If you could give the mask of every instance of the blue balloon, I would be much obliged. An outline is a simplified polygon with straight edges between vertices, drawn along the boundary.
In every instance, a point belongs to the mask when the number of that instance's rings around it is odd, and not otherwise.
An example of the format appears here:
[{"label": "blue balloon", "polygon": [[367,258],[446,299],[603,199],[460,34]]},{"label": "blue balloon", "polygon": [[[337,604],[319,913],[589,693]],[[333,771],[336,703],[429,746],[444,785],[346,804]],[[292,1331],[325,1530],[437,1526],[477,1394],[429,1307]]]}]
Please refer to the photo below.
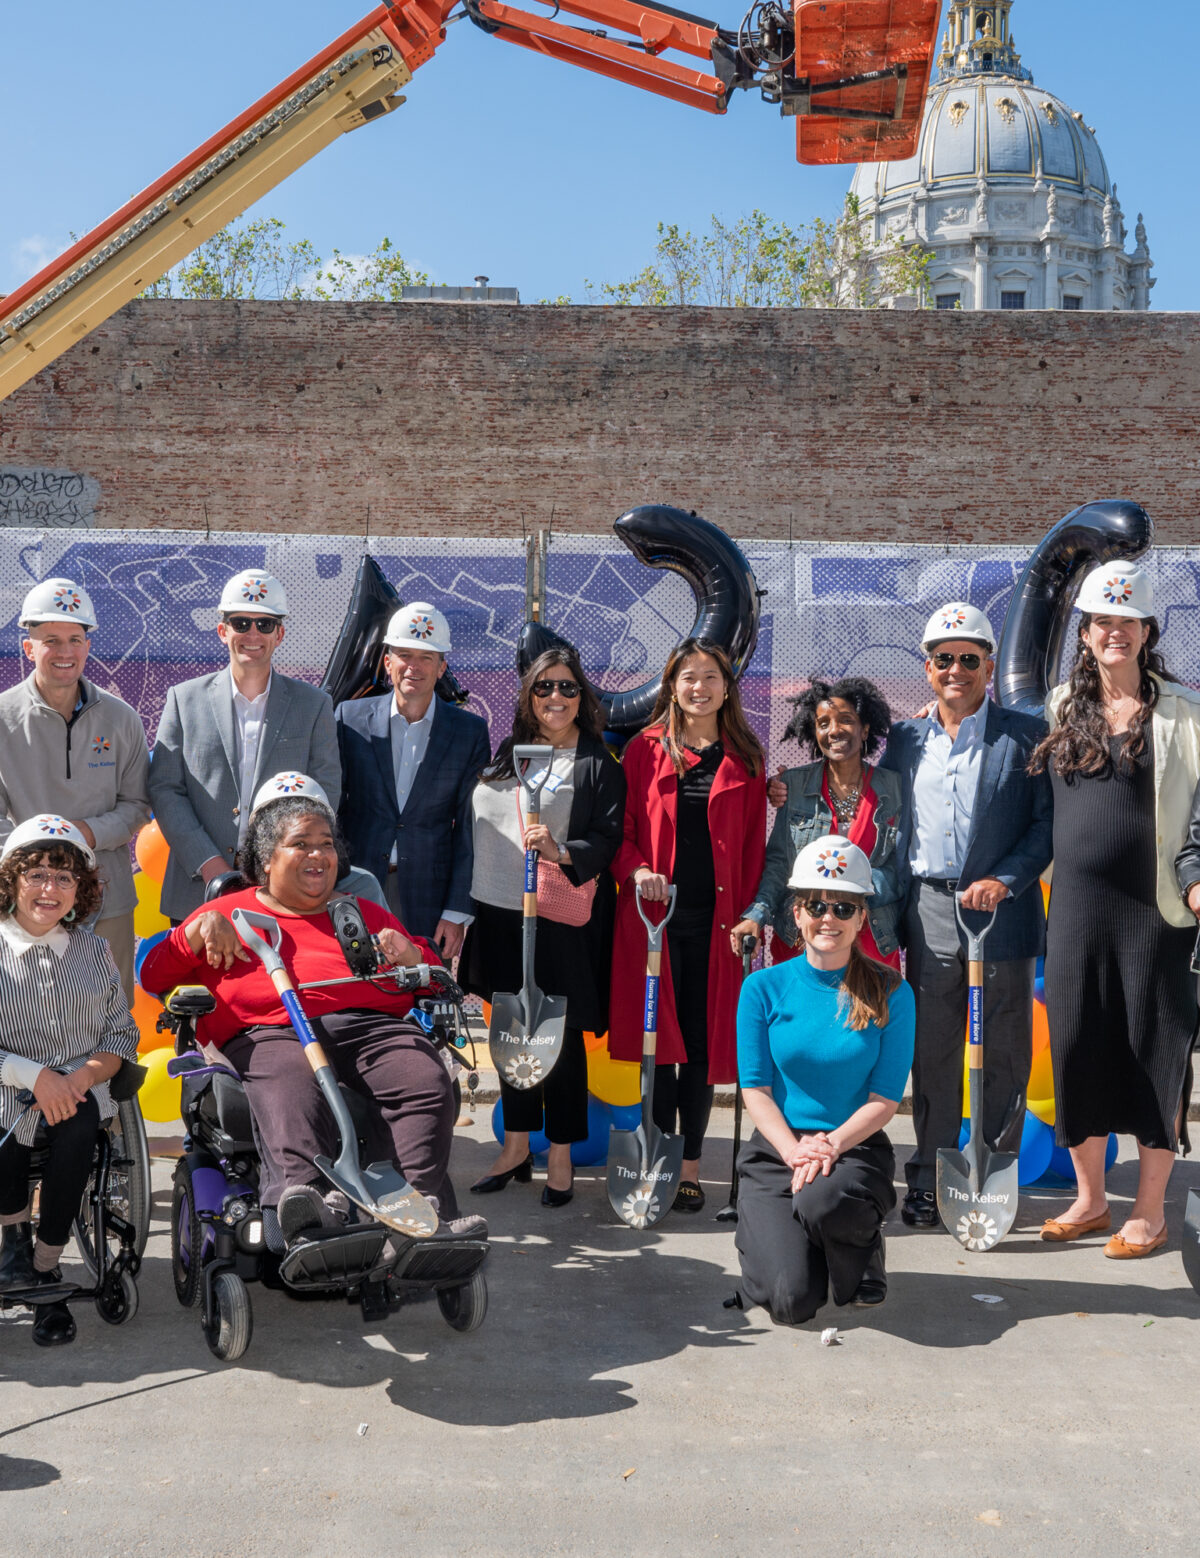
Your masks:
[{"label": "blue balloon", "polygon": [[[494,1135],[498,1143],[503,1144],[505,1136],[502,1099],[497,1099],[493,1109],[491,1122]],[[529,1143],[530,1149],[535,1157],[547,1153],[549,1148],[549,1143],[544,1131],[530,1133]]]},{"label": "blue balloon", "polygon": [[[1054,1146],[1054,1131],[1027,1110],[1023,1126],[1018,1156],[1018,1174],[1020,1186],[1024,1187],[1032,1184],[1042,1176],[1050,1165]],[[964,1148],[969,1137],[969,1120],[964,1119],[960,1130],[959,1149]]]},{"label": "blue balloon", "polygon": [[627,1106],[608,1106],[613,1128],[624,1130],[636,1130],[641,1122],[641,1104],[635,1104]]},{"label": "blue balloon", "polygon": [[[1055,1145],[1052,1150],[1049,1167],[1052,1172],[1071,1185],[1076,1182],[1075,1169],[1068,1149]],[[1110,1133],[1105,1152],[1105,1173],[1109,1170],[1116,1160],[1119,1148],[1117,1136]]]},{"label": "blue balloon", "polygon": [[589,1094],[588,1101],[588,1135],[584,1140],[573,1143],[571,1147],[572,1164],[580,1167],[604,1164],[607,1160],[612,1114],[610,1107]]},{"label": "blue balloon", "polygon": [[143,965],[150,952],[171,934],[169,928],[161,931],[150,937],[142,939],[135,957],[135,979],[138,985],[142,984],[141,977]]}]

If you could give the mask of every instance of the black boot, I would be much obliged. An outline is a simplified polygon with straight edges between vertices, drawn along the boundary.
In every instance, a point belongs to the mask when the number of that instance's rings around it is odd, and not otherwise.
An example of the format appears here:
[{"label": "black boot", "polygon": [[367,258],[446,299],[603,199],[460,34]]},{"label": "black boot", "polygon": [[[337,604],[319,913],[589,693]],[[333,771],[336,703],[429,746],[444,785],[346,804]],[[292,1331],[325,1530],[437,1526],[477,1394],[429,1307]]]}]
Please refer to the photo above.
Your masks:
[{"label": "black boot", "polygon": [[876,1251],[873,1253],[851,1303],[856,1307],[876,1307],[886,1301],[887,1292],[887,1281],[885,1265],[885,1244],[881,1233]]},{"label": "black boot", "polygon": [[[37,1345],[45,1347],[67,1344],[74,1341],[77,1333],[76,1324],[65,1301],[36,1304],[34,1310],[33,1340]],[[34,1279],[39,1286],[56,1286],[62,1283],[61,1269],[56,1267],[48,1272],[35,1272]]]},{"label": "black boot", "polygon": [[8,1291],[33,1286],[35,1279],[32,1262],[33,1250],[32,1224],[28,1222],[3,1225],[0,1241],[0,1291]]}]

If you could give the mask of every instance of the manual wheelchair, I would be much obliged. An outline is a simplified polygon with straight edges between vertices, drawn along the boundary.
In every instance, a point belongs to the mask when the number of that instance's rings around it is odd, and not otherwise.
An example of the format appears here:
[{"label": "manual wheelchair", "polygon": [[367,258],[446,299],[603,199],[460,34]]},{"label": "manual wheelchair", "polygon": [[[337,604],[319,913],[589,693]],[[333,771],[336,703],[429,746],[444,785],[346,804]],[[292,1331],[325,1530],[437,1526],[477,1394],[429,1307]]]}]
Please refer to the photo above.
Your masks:
[{"label": "manual wheelchair", "polygon": [[[208,1063],[198,1048],[197,1025],[216,1003],[203,986],[182,986],[168,994],[158,1025],[175,1033],[175,1055],[168,1069],[182,1080],[181,1111],[189,1145],[175,1168],[171,1220],[171,1266],[176,1296],[183,1307],[200,1307],[203,1334],[214,1355],[228,1362],[242,1356],[251,1340],[253,1321],[249,1284],[259,1281],[298,1296],[341,1298],[359,1305],[365,1322],[378,1321],[405,1304],[432,1296],[450,1327],[463,1333],[477,1329],[486,1315],[488,1297],[483,1265],[488,1253],[486,1238],[420,1239],[395,1231],[355,1208],[344,1227],[316,1229],[288,1247],[273,1210],[258,1204],[259,1156],[253,1119],[241,1081],[228,1066]],[[392,988],[431,991],[417,1000],[412,1013],[444,1056],[470,1042],[460,990],[446,970],[426,965],[384,970],[360,949],[347,979],[386,980]],[[370,1136],[370,1101],[344,1084],[339,1084],[354,1123],[361,1156]]]},{"label": "manual wheelchair", "polygon": [[[100,1123],[92,1165],[73,1227],[74,1240],[91,1284],[65,1282],[48,1287],[13,1288],[0,1293],[0,1311],[45,1303],[92,1301],[100,1317],[111,1325],[122,1325],[137,1313],[139,1298],[136,1280],[149,1231],[151,1190],[150,1163],[146,1132],[136,1094],[145,1073],[143,1068],[127,1060],[108,1085],[117,1108],[114,1117]],[[48,1150],[41,1132],[35,1139],[30,1168],[30,1201],[44,1173]]]}]

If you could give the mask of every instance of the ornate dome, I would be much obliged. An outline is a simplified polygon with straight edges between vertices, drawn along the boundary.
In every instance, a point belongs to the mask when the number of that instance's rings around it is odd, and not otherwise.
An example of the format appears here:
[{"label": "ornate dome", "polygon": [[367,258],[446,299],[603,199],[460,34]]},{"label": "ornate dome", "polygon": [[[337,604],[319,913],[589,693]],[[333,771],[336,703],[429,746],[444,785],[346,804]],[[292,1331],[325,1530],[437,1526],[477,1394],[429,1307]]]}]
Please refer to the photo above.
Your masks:
[{"label": "ornate dome", "polygon": [[[953,0],[936,80],[929,93],[916,155],[907,161],[858,165],[851,186],[877,252],[897,241],[919,241],[936,255],[930,274],[936,303],[943,307],[1148,308],[1153,279],[1140,215],[1135,254],[1124,253],[1125,225],[1103,154],[1085,119],[1054,94],[1036,86],[1015,48],[1008,19],[1012,0]],[[1006,259],[1028,263],[1004,267]]]}]

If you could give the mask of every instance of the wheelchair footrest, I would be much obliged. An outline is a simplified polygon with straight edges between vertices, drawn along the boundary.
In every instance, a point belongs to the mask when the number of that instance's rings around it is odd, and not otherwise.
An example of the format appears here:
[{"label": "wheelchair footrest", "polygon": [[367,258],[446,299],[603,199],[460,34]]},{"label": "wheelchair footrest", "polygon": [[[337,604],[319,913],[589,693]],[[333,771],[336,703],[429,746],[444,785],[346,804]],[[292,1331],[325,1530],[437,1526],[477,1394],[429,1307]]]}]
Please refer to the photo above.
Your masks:
[{"label": "wheelchair footrest", "polygon": [[299,1290],[320,1291],[339,1291],[366,1278],[380,1265],[390,1230],[379,1225],[322,1232],[322,1237],[302,1240],[287,1251],[280,1262],[279,1275],[288,1287]]},{"label": "wheelchair footrest", "polygon": [[410,1240],[406,1248],[401,1247],[390,1281],[401,1284],[416,1283],[440,1286],[458,1284],[470,1278],[486,1259],[489,1249],[488,1241],[473,1239],[449,1240]]}]

